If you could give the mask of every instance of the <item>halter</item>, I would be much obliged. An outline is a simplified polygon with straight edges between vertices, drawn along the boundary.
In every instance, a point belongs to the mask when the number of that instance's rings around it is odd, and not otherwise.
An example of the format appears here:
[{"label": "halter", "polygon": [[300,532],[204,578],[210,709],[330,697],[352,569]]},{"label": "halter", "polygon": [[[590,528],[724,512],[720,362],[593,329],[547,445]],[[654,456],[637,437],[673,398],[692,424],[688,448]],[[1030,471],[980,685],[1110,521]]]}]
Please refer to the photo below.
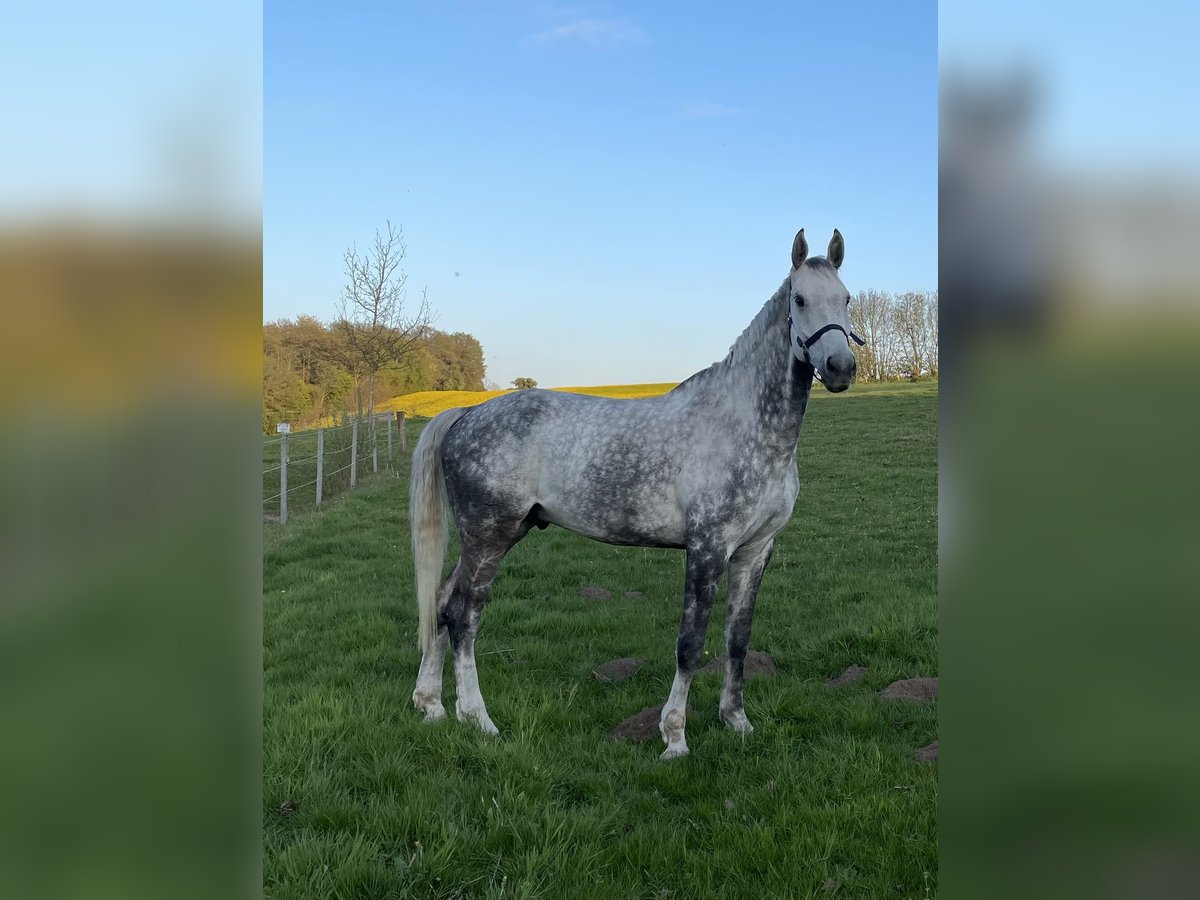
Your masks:
[{"label": "halter", "polygon": [[[852,339],[860,346],[865,345],[865,340],[854,333],[835,323],[829,323],[820,328],[810,337],[806,340],[802,340],[798,335],[795,339],[797,344],[803,350],[806,364],[813,368],[809,352],[809,348],[825,333],[832,330],[841,331],[848,339]],[[787,321],[790,332],[794,327],[792,316],[789,315]]]}]

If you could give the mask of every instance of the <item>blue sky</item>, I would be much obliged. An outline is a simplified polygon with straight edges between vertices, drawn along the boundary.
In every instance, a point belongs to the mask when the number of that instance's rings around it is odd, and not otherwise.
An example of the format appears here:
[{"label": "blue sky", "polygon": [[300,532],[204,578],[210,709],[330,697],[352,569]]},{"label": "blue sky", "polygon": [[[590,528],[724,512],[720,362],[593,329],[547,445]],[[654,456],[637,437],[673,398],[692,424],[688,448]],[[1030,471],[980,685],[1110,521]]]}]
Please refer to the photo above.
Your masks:
[{"label": "blue sky", "polygon": [[835,225],[846,235],[846,286],[898,291],[937,288],[936,171],[937,12],[934,2],[786,4],[459,3],[266,4],[264,12],[264,320],[309,313],[329,319],[342,281],[341,255],[351,242],[363,247],[387,218],[404,227],[409,249],[407,269],[414,296],[426,285],[442,330],[467,330],[482,341],[490,379],[501,384],[529,375],[545,386],[679,380],[719,358],[786,274],[792,235],[804,225],[814,252],[822,252]]}]

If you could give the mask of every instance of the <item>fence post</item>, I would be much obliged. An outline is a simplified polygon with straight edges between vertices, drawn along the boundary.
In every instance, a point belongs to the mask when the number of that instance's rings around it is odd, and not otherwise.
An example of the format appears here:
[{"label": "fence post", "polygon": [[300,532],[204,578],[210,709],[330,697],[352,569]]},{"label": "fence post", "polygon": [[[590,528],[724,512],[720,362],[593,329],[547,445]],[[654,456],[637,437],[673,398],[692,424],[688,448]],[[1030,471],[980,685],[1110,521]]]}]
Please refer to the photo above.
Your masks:
[{"label": "fence post", "polygon": [[357,475],[357,457],[358,435],[358,427],[359,423],[356,418],[352,425],[352,451],[350,483],[351,488],[356,487]]},{"label": "fence post", "polygon": [[398,430],[398,441],[400,450],[405,452],[407,443],[406,432],[406,428],[405,413],[402,411],[397,411],[396,415]]},{"label": "fence post", "polygon": [[281,525],[286,524],[288,512],[287,505],[288,432],[287,425],[280,425],[280,484],[279,507],[279,520]]},{"label": "fence post", "polygon": [[388,468],[392,468],[393,444],[392,436],[393,424],[393,417],[389,416],[387,419],[387,462]]},{"label": "fence post", "polygon": [[316,493],[315,504],[318,508],[322,502],[323,492],[323,471],[324,429],[318,427],[317,432],[316,467]]},{"label": "fence post", "polygon": [[370,435],[372,455],[372,473],[377,475],[378,471],[377,423],[378,419],[377,415],[373,414],[370,421]]}]

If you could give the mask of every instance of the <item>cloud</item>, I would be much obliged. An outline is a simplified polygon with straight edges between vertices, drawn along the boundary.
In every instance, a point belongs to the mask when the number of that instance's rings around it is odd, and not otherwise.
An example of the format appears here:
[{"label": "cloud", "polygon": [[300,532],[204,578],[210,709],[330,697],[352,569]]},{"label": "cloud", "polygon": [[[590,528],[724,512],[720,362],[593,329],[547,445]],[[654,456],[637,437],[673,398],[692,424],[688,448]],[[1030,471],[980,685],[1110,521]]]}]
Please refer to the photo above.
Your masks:
[{"label": "cloud", "polygon": [[569,22],[530,36],[526,39],[526,43],[542,45],[572,42],[580,42],[596,48],[645,43],[648,38],[641,29],[627,20],[621,19],[590,19],[584,18]]},{"label": "cloud", "polygon": [[745,110],[718,103],[703,102],[688,104],[681,109],[682,116],[689,119],[702,119],[725,118],[742,114]]}]

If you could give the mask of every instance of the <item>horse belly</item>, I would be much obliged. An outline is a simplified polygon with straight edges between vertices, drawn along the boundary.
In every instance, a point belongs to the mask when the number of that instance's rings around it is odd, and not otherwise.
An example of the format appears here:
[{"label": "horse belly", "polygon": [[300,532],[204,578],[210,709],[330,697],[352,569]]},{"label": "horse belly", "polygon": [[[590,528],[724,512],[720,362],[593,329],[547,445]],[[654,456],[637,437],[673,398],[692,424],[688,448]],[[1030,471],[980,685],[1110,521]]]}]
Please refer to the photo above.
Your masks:
[{"label": "horse belly", "polygon": [[581,484],[573,490],[564,485],[557,490],[545,491],[540,498],[543,518],[559,526],[593,539],[619,545],[679,548],[684,546],[684,526],[683,517],[672,490],[657,486],[636,489],[633,485],[623,485],[624,489],[600,490]]}]

